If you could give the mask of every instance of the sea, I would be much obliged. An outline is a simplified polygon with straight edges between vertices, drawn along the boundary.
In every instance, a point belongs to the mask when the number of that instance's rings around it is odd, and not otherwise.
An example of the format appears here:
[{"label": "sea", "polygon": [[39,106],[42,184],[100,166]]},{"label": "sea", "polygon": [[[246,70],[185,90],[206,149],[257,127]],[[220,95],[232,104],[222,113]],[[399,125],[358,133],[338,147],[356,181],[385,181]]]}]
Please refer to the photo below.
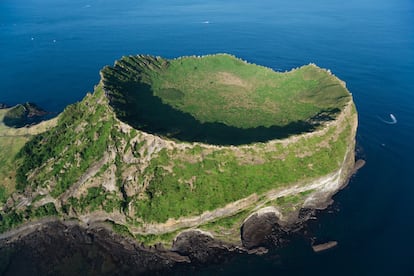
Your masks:
[{"label": "sea", "polygon": [[336,248],[315,254],[308,245],[299,241],[282,250],[274,249],[264,256],[245,255],[236,257],[224,263],[202,266],[190,272],[199,275],[414,275],[414,29],[414,0],[261,0],[257,1],[245,0],[122,0],[118,1],[102,0],[0,0],[0,101],[11,105],[28,101],[33,102],[52,112],[60,113],[67,105],[81,100],[99,82],[99,70],[124,55],[149,54],[172,58],[181,56],[220,53],[230,53],[250,62],[266,66],[278,71],[286,71],[311,62],[329,70],[345,82],[355,101],[359,116],[357,138],[358,156],[366,160],[366,164],[335,197],[331,208],[319,214],[317,220],[312,222],[312,235],[321,240],[334,240],[338,242]]}]

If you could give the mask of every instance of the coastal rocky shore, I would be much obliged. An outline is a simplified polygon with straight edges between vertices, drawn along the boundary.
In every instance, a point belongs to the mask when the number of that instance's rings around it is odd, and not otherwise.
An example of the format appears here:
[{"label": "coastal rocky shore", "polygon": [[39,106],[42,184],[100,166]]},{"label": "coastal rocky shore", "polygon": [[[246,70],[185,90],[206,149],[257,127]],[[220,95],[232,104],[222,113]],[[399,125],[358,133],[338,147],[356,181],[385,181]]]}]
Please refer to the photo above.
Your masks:
[{"label": "coastal rocky shore", "polygon": [[[137,275],[148,274],[169,275],[193,270],[201,265],[222,263],[240,254],[266,254],[268,250],[287,246],[292,238],[300,236],[309,241],[309,248],[313,248],[317,252],[331,248],[331,244],[337,245],[335,241],[325,244],[313,246],[314,238],[306,231],[308,219],[315,218],[319,210],[302,208],[298,213],[296,219],[288,224],[281,222],[275,212],[269,209],[252,215],[246,219],[240,229],[241,245],[236,245],[217,240],[207,232],[196,230],[187,230],[180,233],[175,237],[171,248],[165,248],[160,244],[146,246],[133,239],[114,233],[106,223],[99,223],[88,225],[83,225],[74,220],[64,221],[54,218],[50,218],[0,235],[0,275],[72,275],[80,273],[91,275]],[[357,160],[353,174],[365,164],[364,160]]]},{"label": "coastal rocky shore", "polygon": [[289,239],[289,229],[283,229],[271,220],[271,216],[258,217],[242,230],[245,247],[232,245],[215,239],[208,234],[195,230],[182,232],[175,239],[171,249],[166,249],[162,245],[146,246],[132,239],[121,236],[111,231],[106,227],[97,225],[86,228],[81,226],[77,223],[71,222],[52,221],[39,225],[31,230],[30,232],[0,240],[0,255],[2,259],[0,263],[0,274],[5,275],[73,275],[79,273],[105,275],[167,274],[178,270],[195,268],[200,265],[220,263],[239,254],[260,254],[268,252],[263,246],[279,246]]}]

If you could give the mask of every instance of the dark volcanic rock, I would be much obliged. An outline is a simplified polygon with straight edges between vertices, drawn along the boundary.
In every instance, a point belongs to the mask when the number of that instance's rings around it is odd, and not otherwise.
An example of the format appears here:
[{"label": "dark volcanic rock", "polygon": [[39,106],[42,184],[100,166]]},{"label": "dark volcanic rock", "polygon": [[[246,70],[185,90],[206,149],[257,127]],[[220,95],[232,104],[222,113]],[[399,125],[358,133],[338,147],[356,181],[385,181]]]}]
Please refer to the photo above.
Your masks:
[{"label": "dark volcanic rock", "polygon": [[134,239],[120,236],[109,230],[106,224],[89,226],[93,228],[83,228],[75,222],[50,222],[43,224],[31,233],[26,235],[17,234],[12,238],[7,238],[0,239],[0,275],[144,275],[173,275],[190,274],[195,271],[201,266],[224,263],[241,253],[258,254],[263,254],[267,252],[267,248],[279,248],[288,245],[292,238],[311,235],[313,237],[312,233],[303,232],[303,224],[314,212],[308,209],[302,209],[297,223],[287,226],[281,226],[275,213],[271,212],[253,215],[246,220],[241,229],[242,247],[226,243],[215,239],[207,233],[197,230],[184,231],[177,236],[173,243],[172,249],[165,249],[162,245],[148,246],[139,245]]},{"label": "dark volcanic rock", "polygon": [[210,236],[200,231],[195,230],[191,231],[192,230],[183,232],[175,239],[172,247],[172,251],[174,251],[184,256],[188,256],[193,264],[214,263],[222,262],[224,260],[232,254],[232,252],[239,252],[239,249],[232,245],[216,240]]},{"label": "dark volcanic rock", "polygon": [[314,217],[315,211],[311,209],[301,209],[296,223],[288,225],[282,225],[274,212],[269,212],[251,215],[241,227],[242,248],[215,239],[207,233],[197,230],[191,230],[180,233],[175,239],[171,250],[167,249],[160,245],[150,246],[139,245],[136,240],[118,235],[109,230],[107,224],[98,224],[85,229],[74,222],[49,222],[42,225],[29,234],[23,235],[17,234],[12,237],[0,239],[0,275],[142,275],[152,275],[156,274],[175,275],[187,274],[196,271],[199,266],[224,263],[241,253],[258,254],[265,254],[268,249],[285,247],[293,240],[301,239],[310,244],[314,242],[314,235],[309,227],[303,228],[308,219]]},{"label": "dark volcanic rock", "polygon": [[47,224],[41,231],[36,231],[12,243],[6,243],[0,240],[0,275],[117,275],[158,274],[167,271],[178,263],[188,262],[188,258],[170,251],[143,248],[137,245],[134,241],[123,238],[103,228],[91,229],[85,229],[76,225],[68,226],[58,222]]},{"label": "dark volcanic rock", "polygon": [[300,229],[301,227],[301,222],[299,219],[297,224],[293,224],[288,226],[283,226],[279,224],[280,222],[278,218],[275,213],[271,212],[266,213],[258,214],[257,213],[249,217],[244,223],[241,228],[241,238],[243,246],[251,252],[255,252],[255,250],[261,247],[271,248],[275,248],[284,246],[290,241],[289,235],[296,231],[296,227]]}]

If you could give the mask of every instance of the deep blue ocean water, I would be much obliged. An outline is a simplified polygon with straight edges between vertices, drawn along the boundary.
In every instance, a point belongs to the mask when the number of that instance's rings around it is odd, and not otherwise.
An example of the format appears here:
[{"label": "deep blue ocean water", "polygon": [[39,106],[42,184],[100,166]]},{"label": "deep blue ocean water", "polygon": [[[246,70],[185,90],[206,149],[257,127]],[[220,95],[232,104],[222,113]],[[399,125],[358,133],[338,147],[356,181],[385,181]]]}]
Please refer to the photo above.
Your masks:
[{"label": "deep blue ocean water", "polygon": [[[314,275],[414,275],[414,78],[414,2],[410,0],[289,0],[264,0],[260,1],[234,0],[221,1],[147,0],[138,1],[82,0],[63,1],[45,0],[0,0],[0,102],[12,104],[28,101],[35,102],[49,110],[59,112],[67,105],[81,99],[99,80],[99,69],[124,55],[141,53],[171,57],[227,52],[249,61],[283,71],[312,62],[331,71],[345,82],[352,93],[359,113],[358,146],[367,164],[335,198],[335,212],[321,214],[314,235],[340,242],[336,248],[316,255],[300,242],[281,252],[273,252],[263,257],[251,256],[238,257],[227,263],[200,268],[197,272],[209,275],[213,274]],[[397,124],[386,124],[380,118],[388,120],[391,113],[397,118]]]}]

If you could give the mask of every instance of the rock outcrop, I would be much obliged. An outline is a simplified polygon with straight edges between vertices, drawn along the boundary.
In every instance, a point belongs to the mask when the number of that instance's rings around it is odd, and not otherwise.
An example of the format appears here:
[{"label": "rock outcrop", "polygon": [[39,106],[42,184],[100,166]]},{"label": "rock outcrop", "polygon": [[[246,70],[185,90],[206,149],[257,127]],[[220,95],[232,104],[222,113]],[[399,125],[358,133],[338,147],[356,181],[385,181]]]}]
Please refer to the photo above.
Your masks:
[{"label": "rock outcrop", "polygon": [[[12,127],[19,128],[24,126],[38,123],[43,120],[43,117],[49,113],[47,112],[35,104],[33,103],[25,103],[23,104],[19,104],[9,110],[5,115],[3,121],[5,125]],[[5,104],[4,106],[0,106],[0,108],[6,108]]]}]

